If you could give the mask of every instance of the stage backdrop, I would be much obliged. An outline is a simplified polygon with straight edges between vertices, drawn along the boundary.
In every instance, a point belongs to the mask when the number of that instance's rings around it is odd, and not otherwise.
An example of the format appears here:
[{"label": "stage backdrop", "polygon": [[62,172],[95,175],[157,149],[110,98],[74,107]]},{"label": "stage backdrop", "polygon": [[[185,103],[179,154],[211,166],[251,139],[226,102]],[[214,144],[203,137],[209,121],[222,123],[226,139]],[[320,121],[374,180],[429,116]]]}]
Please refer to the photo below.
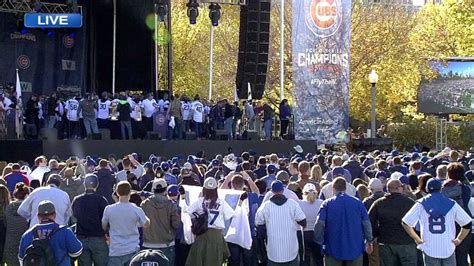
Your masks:
[{"label": "stage backdrop", "polygon": [[295,130],[295,137],[299,140],[316,140],[320,143],[329,144],[339,143],[344,140],[345,132],[348,126],[349,116],[348,106],[349,96],[350,33],[351,25],[351,0],[293,0],[293,21],[292,32],[294,100]]},{"label": "stage backdrop", "polygon": [[28,29],[28,33],[21,33],[21,28],[17,26],[17,17],[12,13],[0,13],[0,84],[5,85],[9,83],[16,83],[15,70],[19,68],[19,72],[24,98],[29,96],[32,92],[39,94],[49,94],[54,90],[58,89],[64,91],[77,93],[85,91],[85,75],[87,54],[84,31],[86,26],[84,21],[83,28],[71,31],[75,34],[74,38],[69,37],[64,30],[59,29],[55,29],[52,36],[48,36],[47,32],[40,29]]}]

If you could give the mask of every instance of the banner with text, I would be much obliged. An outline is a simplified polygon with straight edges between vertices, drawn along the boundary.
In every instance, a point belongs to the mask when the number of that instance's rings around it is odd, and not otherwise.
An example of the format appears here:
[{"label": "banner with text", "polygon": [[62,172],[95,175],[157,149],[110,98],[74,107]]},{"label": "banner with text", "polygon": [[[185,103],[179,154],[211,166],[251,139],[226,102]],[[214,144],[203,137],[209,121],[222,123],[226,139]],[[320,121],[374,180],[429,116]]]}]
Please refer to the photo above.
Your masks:
[{"label": "banner with text", "polygon": [[293,0],[293,6],[292,46],[293,52],[293,78],[294,88],[293,92],[295,124],[295,138],[299,140],[315,140],[319,143],[332,144],[344,142],[349,122],[349,84],[351,9],[351,0]]}]

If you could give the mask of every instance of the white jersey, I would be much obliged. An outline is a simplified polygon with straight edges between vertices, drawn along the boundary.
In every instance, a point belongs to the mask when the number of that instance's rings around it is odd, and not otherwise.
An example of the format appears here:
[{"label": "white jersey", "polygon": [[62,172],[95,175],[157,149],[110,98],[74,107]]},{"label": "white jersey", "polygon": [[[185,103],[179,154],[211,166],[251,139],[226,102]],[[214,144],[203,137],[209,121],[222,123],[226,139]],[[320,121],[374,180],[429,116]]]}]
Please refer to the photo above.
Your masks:
[{"label": "white jersey", "polygon": [[98,105],[97,118],[102,119],[108,119],[109,117],[109,110],[111,103],[111,101],[110,100],[106,100],[104,103],[102,100],[98,100]]},{"label": "white jersey", "polygon": [[4,97],[4,100],[3,101],[5,110],[9,110],[12,109],[11,106],[13,103],[8,97]]},{"label": "white jersey", "polygon": [[130,114],[131,118],[135,120],[137,119],[137,111],[141,109],[142,107],[142,103],[141,101],[137,103],[133,101],[131,105],[131,108],[132,112]]},{"label": "white jersey", "polygon": [[183,102],[185,101],[181,102],[182,107],[183,111],[183,120],[191,120],[190,114],[191,112],[191,108],[192,104],[189,102]]},{"label": "white jersey", "polygon": [[[228,204],[225,200],[217,199],[216,203],[216,207],[213,209],[208,209],[208,227],[218,229],[225,229],[225,221],[231,219],[234,215],[234,211]],[[202,213],[203,207],[203,202],[204,198],[200,197],[198,200],[189,206],[190,207],[185,211],[191,215],[195,212]]]},{"label": "white jersey", "polygon": [[419,223],[420,227],[421,237],[424,242],[417,247],[430,257],[444,259],[450,257],[455,252],[455,246],[452,241],[456,238],[456,230],[455,223],[457,223],[461,226],[464,226],[472,221],[472,219],[456,202],[445,216],[437,219],[431,218],[421,203],[417,202],[402,219],[403,222],[412,227],[414,227]]},{"label": "white jersey", "polygon": [[67,111],[67,119],[70,121],[79,121],[79,118],[80,116],[78,111],[79,103],[76,99],[71,99],[65,102],[65,108]]},{"label": "white jersey", "polygon": [[38,118],[41,119],[39,120],[44,119],[43,104],[43,103],[39,101],[38,104],[39,111],[38,116]]},{"label": "white jersey", "polygon": [[202,123],[203,122],[204,114],[204,107],[202,103],[198,101],[196,101],[192,103],[192,106],[193,120],[198,123]]},{"label": "white jersey", "polygon": [[160,99],[158,103],[158,104],[160,111],[164,111],[168,109],[169,109],[170,104],[169,100],[166,100]]},{"label": "white jersey", "polygon": [[65,111],[65,104],[61,102],[59,102],[56,106],[55,110],[56,114],[56,117],[58,121],[62,121],[62,117]]},{"label": "white jersey", "polygon": [[144,116],[150,118],[152,117],[156,109],[157,104],[155,100],[154,99],[150,100],[148,99],[146,99],[142,101],[142,103],[144,110]]}]

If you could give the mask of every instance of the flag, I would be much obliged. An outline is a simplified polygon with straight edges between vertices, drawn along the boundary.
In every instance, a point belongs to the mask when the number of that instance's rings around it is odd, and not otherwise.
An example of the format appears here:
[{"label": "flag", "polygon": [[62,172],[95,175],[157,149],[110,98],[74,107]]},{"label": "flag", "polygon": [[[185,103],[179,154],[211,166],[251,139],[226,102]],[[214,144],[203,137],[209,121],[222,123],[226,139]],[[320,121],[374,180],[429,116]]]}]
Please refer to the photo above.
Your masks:
[{"label": "flag", "polygon": [[19,76],[19,72],[17,68],[16,73],[16,90],[17,100],[20,100],[21,96],[22,96],[21,91],[21,84]]},{"label": "flag", "polygon": [[251,86],[250,82],[248,82],[248,101],[251,101],[252,99],[252,95]]}]

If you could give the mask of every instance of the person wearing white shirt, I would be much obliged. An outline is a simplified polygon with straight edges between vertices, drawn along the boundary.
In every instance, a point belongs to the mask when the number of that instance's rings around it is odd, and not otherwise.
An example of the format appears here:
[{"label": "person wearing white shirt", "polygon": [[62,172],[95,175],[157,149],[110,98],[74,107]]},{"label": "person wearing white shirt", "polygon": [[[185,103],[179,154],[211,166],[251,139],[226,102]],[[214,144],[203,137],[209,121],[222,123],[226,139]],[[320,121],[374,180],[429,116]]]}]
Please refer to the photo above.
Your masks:
[{"label": "person wearing white shirt", "polygon": [[[440,193],[442,185],[442,182],[438,179],[434,178],[429,180],[426,185],[426,189],[430,194],[417,201],[414,205],[402,219],[404,229],[415,241],[419,250],[423,252],[424,265],[445,265],[452,266],[457,265],[455,253],[455,249],[469,234],[472,223],[472,218],[462,208],[459,204]],[[462,227],[458,235],[456,237],[456,223]],[[415,232],[414,227],[420,225],[420,236]]]},{"label": "person wearing white shirt", "polygon": [[24,218],[30,221],[30,228],[34,227],[35,225],[39,223],[37,215],[38,206],[41,201],[47,200],[51,201],[55,205],[56,211],[56,223],[63,225],[67,225],[72,214],[71,205],[69,195],[65,192],[59,189],[60,181],[61,177],[57,174],[54,174],[49,177],[46,187],[41,187],[34,190],[21,204],[17,211],[18,214]]},{"label": "person wearing white shirt", "polygon": [[110,114],[110,108],[111,102],[107,97],[107,93],[105,92],[103,93],[102,94],[101,99],[98,100],[98,106],[97,119],[98,127],[101,128],[108,128],[108,121]]},{"label": "person wearing white shirt", "polygon": [[192,203],[186,211],[192,218],[204,212],[208,212],[208,227],[207,231],[197,236],[193,245],[192,245],[187,258],[186,265],[202,266],[211,265],[222,265],[224,259],[229,256],[228,248],[223,236],[223,231],[225,227],[225,222],[234,216],[234,211],[225,200],[219,199],[217,190],[218,184],[214,178],[210,177],[204,181],[202,196],[196,202]]},{"label": "person wearing white shirt", "polygon": [[185,96],[182,102],[183,116],[184,125],[185,129],[185,132],[189,132],[190,128],[190,121],[192,120],[191,113],[191,109],[192,105],[188,98]]},{"label": "person wearing white shirt", "polygon": [[198,139],[201,138],[202,132],[202,127],[204,116],[204,105],[200,102],[200,98],[199,95],[196,95],[192,104],[191,107],[192,118],[194,127],[194,132],[195,132]]},{"label": "person wearing white shirt", "polygon": [[70,98],[65,104],[66,115],[68,122],[68,138],[79,138],[80,136],[80,126],[79,121],[80,117],[79,110],[79,103],[78,99],[74,98]]},{"label": "person wearing white shirt", "polygon": [[122,160],[123,170],[119,171],[116,175],[117,182],[123,181],[127,181],[127,177],[128,173],[132,173],[137,177],[141,177],[145,171],[143,166],[131,155],[128,155],[127,157]]},{"label": "person wearing white shirt", "polygon": [[148,94],[148,98],[143,100],[142,103],[143,111],[144,111],[142,119],[146,129],[146,131],[151,131],[153,127],[153,115],[157,109],[158,105],[155,99],[153,99],[153,94],[149,93],[151,94]]},{"label": "person wearing white shirt", "polygon": [[277,180],[272,183],[271,189],[274,194],[270,200],[263,203],[257,211],[256,216],[255,224],[260,228],[265,225],[268,238],[267,247],[268,265],[278,265],[284,262],[284,265],[295,266],[299,265],[298,246],[297,232],[301,227],[306,228],[306,216],[297,202],[291,199],[286,198],[283,194],[284,186],[282,182]]},{"label": "person wearing white shirt", "polygon": [[[334,196],[333,186],[333,182],[331,182],[327,184],[321,189],[320,195],[320,199],[325,200],[330,198]],[[356,197],[357,191],[355,187],[351,184],[349,183],[347,183],[347,179],[346,182],[346,191],[345,193],[350,196]],[[339,177],[340,176],[335,176],[334,179],[337,177]]]}]

